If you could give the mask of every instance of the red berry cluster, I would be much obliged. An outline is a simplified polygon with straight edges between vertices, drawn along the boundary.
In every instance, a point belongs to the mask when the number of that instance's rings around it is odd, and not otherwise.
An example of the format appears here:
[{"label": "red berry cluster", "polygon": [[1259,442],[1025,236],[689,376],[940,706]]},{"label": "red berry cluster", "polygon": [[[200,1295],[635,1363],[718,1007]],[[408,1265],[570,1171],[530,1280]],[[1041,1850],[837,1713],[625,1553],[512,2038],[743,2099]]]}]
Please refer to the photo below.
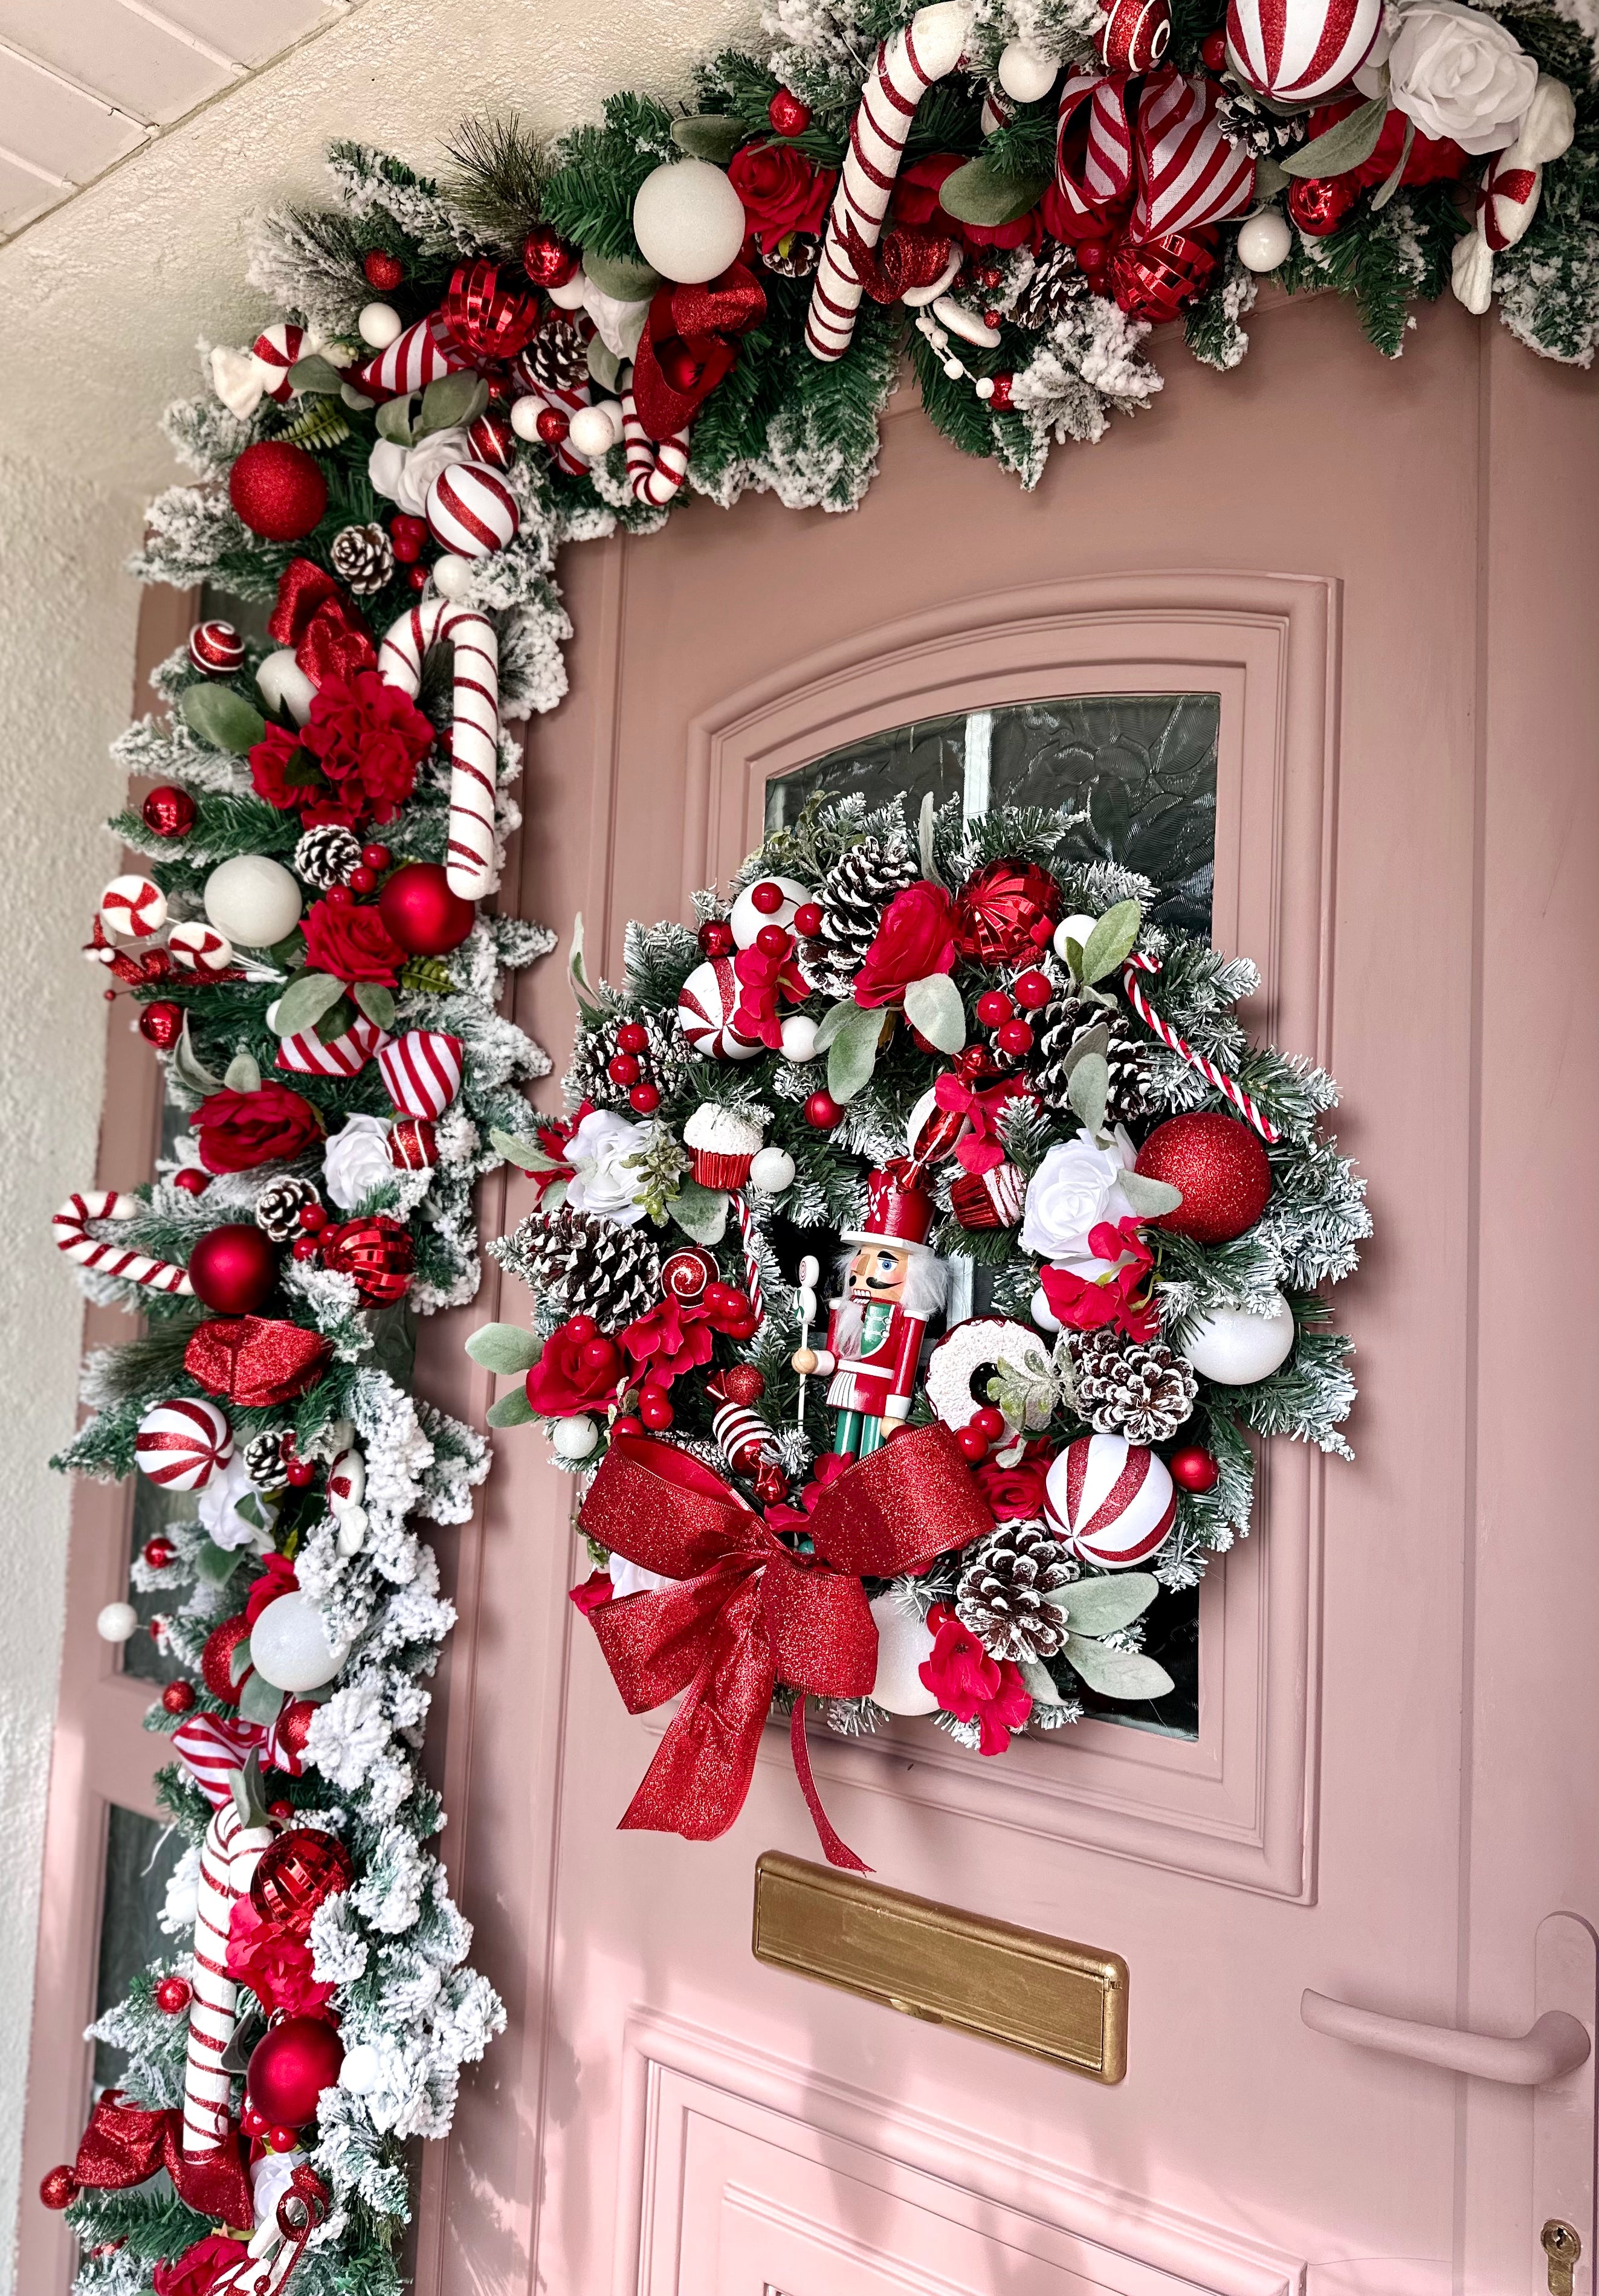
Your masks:
[{"label": "red berry cluster", "polygon": [[1006,1423],[1003,1413],[995,1406],[981,1407],[958,1433],[957,1441],[966,1458],[974,1464],[980,1464],[987,1458],[993,1445],[1004,1439],[1006,1434]]},{"label": "red berry cluster", "polygon": [[1035,1044],[1035,1029],[1024,1014],[1037,1013],[1049,1003],[1054,990],[1047,975],[1037,969],[1028,969],[1016,977],[1009,992],[996,988],[983,992],[976,1000],[975,1012],[978,1022],[993,1032],[996,1052],[1012,1064],[1025,1059]]},{"label": "red berry cluster", "polygon": [[284,2124],[273,2124],[247,2099],[241,2112],[240,2127],[245,2136],[262,2142],[271,2152],[284,2152],[296,2149],[299,2144],[299,2131]]},{"label": "red berry cluster", "polygon": [[649,1116],[659,1108],[662,1095],[658,1085],[647,1072],[646,1061],[650,1042],[648,1029],[641,1021],[625,1021],[617,1029],[616,1050],[607,1062],[607,1074],[613,1084],[627,1090],[629,1104],[639,1115]]}]

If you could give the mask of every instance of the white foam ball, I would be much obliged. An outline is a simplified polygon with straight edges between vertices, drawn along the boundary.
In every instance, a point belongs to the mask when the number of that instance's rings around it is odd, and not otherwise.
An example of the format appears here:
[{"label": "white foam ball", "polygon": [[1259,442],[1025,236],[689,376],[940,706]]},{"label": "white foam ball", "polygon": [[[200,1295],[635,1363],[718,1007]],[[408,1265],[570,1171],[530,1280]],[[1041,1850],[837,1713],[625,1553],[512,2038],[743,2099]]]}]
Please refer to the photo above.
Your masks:
[{"label": "white foam ball", "polygon": [[589,460],[602,459],[617,444],[619,435],[619,406],[615,424],[606,407],[618,402],[608,402],[600,405],[580,407],[573,412],[566,442],[573,453]]},{"label": "white foam ball", "polygon": [[545,401],[535,393],[529,392],[512,401],[508,419],[514,432],[521,439],[531,442],[538,439],[537,421],[545,409]]},{"label": "white foam ball", "polygon": [[573,1461],[580,1460],[589,1456],[598,1444],[599,1431],[594,1420],[586,1414],[560,1419],[554,1425],[551,1440],[557,1457]]},{"label": "white foam ball", "polygon": [[1066,961],[1068,940],[1074,940],[1085,948],[1097,920],[1077,913],[1065,918],[1056,926],[1053,941],[1054,952],[1062,962]]},{"label": "white foam ball", "polygon": [[1246,268],[1255,273],[1269,273],[1280,266],[1291,250],[1293,235],[1291,226],[1281,212],[1273,207],[1248,217],[1240,227],[1237,241],[1238,258]]},{"label": "white foam ball", "polygon": [[882,1594],[868,1605],[878,1630],[877,1670],[871,1693],[873,1702],[892,1714],[925,1715],[937,1710],[938,1697],[920,1680],[918,1669],[932,1652],[934,1637],[925,1620],[905,1611],[892,1594]]},{"label": "white foam ball", "polygon": [[96,1620],[96,1632],[102,1640],[114,1644],[125,1644],[136,1630],[139,1623],[136,1611],[131,1604],[124,1601],[109,1603],[99,1611]]},{"label": "white foam ball", "polygon": [[472,570],[470,561],[453,554],[446,554],[436,562],[431,570],[433,585],[439,594],[448,601],[458,602],[464,598],[472,580]]},{"label": "white foam ball", "polygon": [[257,1618],[250,1637],[250,1659],[256,1671],[268,1685],[291,1694],[302,1694],[335,1678],[345,1654],[330,1644],[318,1608],[308,1595],[297,1590],[279,1596],[266,1605]]},{"label": "white foam ball", "polygon": [[381,351],[394,342],[404,330],[404,323],[398,312],[391,306],[379,299],[365,304],[358,313],[357,325],[362,340],[374,350]]},{"label": "white foam ball", "polygon": [[381,2062],[377,2050],[370,2044],[361,2043],[346,2051],[340,2066],[338,2085],[347,2092],[357,2095],[370,2095],[377,2087],[381,2075]]},{"label": "white foam ball", "polygon": [[805,1063],[815,1056],[816,1037],[819,1023],[811,1015],[795,1013],[783,1021],[781,1034],[781,1047],[783,1057],[795,1064]]},{"label": "white foam ball", "polygon": [[287,867],[264,855],[240,855],[221,864],[207,877],[202,899],[209,922],[234,946],[268,947],[283,939],[293,929],[301,914],[301,896],[298,883]]},{"label": "white foam ball", "polygon": [[1029,1304],[1029,1315],[1034,1324],[1046,1332],[1057,1332],[1062,1328],[1049,1305],[1046,1294],[1041,1286],[1033,1292]]},{"label": "white foam ball", "polygon": [[[730,910],[728,921],[737,947],[742,949],[753,946],[761,929],[770,923],[791,931],[796,908],[812,901],[811,890],[791,877],[776,876],[758,880],[738,895]],[[756,906],[753,897],[758,884],[776,883],[783,898],[776,909],[767,912]]]},{"label": "white foam ball", "polygon": [[276,711],[286,710],[297,725],[303,725],[308,721],[316,689],[307,673],[299,666],[292,650],[284,648],[266,656],[255,675],[258,690],[268,709]]},{"label": "white foam ball", "polygon": [[1285,1361],[1294,1343],[1296,1324],[1287,1302],[1279,1292],[1276,1306],[1270,1315],[1262,1316],[1226,1308],[1217,1310],[1203,1318],[1181,1352],[1201,1375],[1222,1385],[1243,1386],[1267,1377]]},{"label": "white foam ball", "polygon": [[543,291],[554,307],[563,310],[573,310],[581,308],[590,283],[580,264],[570,279],[559,285],[550,287]]},{"label": "white foam ball", "polygon": [[792,1184],[796,1176],[796,1165],[786,1151],[775,1146],[768,1146],[758,1151],[752,1160],[750,1177],[755,1186],[768,1193],[778,1194],[787,1190]]},{"label": "white foam ball", "polygon": [[691,158],[661,164],[646,177],[634,201],[633,231],[644,259],[664,277],[677,283],[704,283],[718,275],[736,258],[744,242],[746,222],[742,202],[725,171],[709,161]]},{"label": "white foam ball", "polygon": [[1018,39],[1006,45],[998,61],[997,76],[1002,89],[1018,102],[1040,102],[1053,88],[1058,68],[1053,61]]}]

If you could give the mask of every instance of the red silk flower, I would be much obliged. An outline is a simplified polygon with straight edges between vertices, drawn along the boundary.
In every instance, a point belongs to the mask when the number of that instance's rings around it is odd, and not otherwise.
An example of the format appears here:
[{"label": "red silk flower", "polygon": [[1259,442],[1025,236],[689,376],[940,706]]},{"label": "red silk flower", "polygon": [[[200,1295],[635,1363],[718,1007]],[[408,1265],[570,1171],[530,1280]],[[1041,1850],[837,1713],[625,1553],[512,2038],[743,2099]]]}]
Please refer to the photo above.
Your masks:
[{"label": "red silk flower", "polygon": [[1008,1751],[1011,1731],[1025,1725],[1033,1703],[1018,1667],[1013,1661],[994,1660],[978,1639],[943,1605],[933,1605],[927,1620],[935,1636],[933,1651],[918,1669],[922,1683],[939,1700],[941,1708],[961,1722],[978,1722],[980,1732],[980,1751],[987,1757]]},{"label": "red silk flower", "polygon": [[583,1363],[584,1350],[595,1341],[592,1328],[574,1332],[571,1319],[557,1327],[545,1341],[538,1362],[528,1372],[525,1387],[528,1401],[537,1414],[550,1419],[573,1415],[609,1400],[619,1386],[622,1370],[621,1358],[612,1346],[609,1358],[589,1367]]},{"label": "red silk flower", "polygon": [[947,890],[922,879],[897,894],[885,909],[876,936],[867,950],[854,986],[855,1003],[865,1009],[902,1004],[906,988],[914,980],[953,971],[955,961],[955,911]]},{"label": "red silk flower", "polygon": [[292,2016],[314,2013],[332,2000],[334,1988],[314,1979],[312,1952],[302,1926],[291,1920],[263,1920],[247,1892],[234,1900],[231,1915],[226,1966],[228,1976],[250,1988],[269,2016],[280,2011]]},{"label": "red silk flower", "polygon": [[316,695],[299,740],[314,758],[344,818],[386,823],[413,794],[417,768],[434,745],[433,727],[407,695],[368,668],[349,676],[327,677]]},{"label": "red silk flower", "polygon": [[321,1114],[304,1097],[286,1086],[267,1079],[252,1092],[239,1092],[226,1087],[206,1097],[193,1119],[201,1163],[209,1173],[221,1174],[251,1169],[266,1163],[296,1160],[322,1139],[324,1128]]},{"label": "red silk flower", "polygon": [[1011,1466],[1001,1466],[991,1460],[975,1468],[975,1479],[996,1521],[1035,1518],[1043,1514],[1046,1472],[1045,1461],[1024,1459]]},{"label": "red silk flower", "polygon": [[733,1016],[733,1029],[748,1042],[759,1042],[775,1051],[781,1046],[780,996],[797,1003],[808,993],[792,952],[772,956],[753,944],[739,951],[734,960],[734,973],[740,984],[740,1002]]},{"label": "red silk flower", "polygon": [[838,184],[838,170],[818,166],[788,145],[758,141],[744,146],[734,154],[726,173],[744,208],[748,227],[766,254],[773,252],[783,238],[795,232],[820,235]]},{"label": "red silk flower", "polygon": [[1153,1257],[1139,1233],[1136,1219],[1126,1218],[1114,1225],[1103,1221],[1090,1230],[1089,1249],[1098,1258],[1112,1264],[1112,1272],[1100,1280],[1082,1277],[1066,1268],[1046,1265],[1040,1271],[1040,1282],[1052,1312],[1062,1326],[1086,1331],[1113,1327],[1136,1341],[1156,1337],[1160,1323],[1148,1284]]},{"label": "red silk flower", "polygon": [[406,951],[393,939],[377,907],[351,903],[339,907],[325,898],[315,903],[302,921],[307,958],[310,970],[324,972],[348,983],[366,982],[394,987],[406,961]]},{"label": "red silk flower", "polygon": [[1042,242],[1042,226],[1037,206],[1010,223],[987,227],[965,223],[949,216],[940,204],[939,193],[946,179],[965,162],[960,155],[937,153],[900,169],[892,198],[891,211],[896,222],[913,226],[932,224],[972,247],[1009,250],[1025,244],[1037,248]]}]

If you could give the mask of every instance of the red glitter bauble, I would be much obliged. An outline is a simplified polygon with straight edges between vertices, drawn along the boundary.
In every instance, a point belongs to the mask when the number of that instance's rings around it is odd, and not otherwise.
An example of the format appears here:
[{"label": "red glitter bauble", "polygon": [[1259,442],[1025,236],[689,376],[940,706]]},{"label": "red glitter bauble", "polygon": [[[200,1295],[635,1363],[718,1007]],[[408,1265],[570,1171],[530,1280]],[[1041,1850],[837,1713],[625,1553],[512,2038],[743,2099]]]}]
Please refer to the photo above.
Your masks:
[{"label": "red glitter bauble", "polygon": [[1209,1245],[1221,1244],[1240,1236],[1260,1218],[1272,1190],[1272,1175],[1266,1152],[1257,1136],[1243,1122],[1217,1112],[1197,1112],[1171,1118],[1151,1132],[1139,1152],[1135,1168],[1141,1174],[1182,1189],[1183,1204],[1145,1224]]},{"label": "red glitter bauble", "polygon": [[206,1688],[215,1698],[230,1706],[237,1703],[243,1679],[248,1679],[248,1672],[236,1683],[231,1678],[231,1661],[236,1648],[250,1636],[250,1621],[241,1612],[222,1621],[208,1636],[201,1651],[201,1670]]},{"label": "red glitter bauble", "polygon": [[1312,237],[1326,237],[1338,229],[1359,197],[1360,187],[1351,176],[1295,179],[1288,188],[1287,209],[1290,220],[1302,232]]},{"label": "red glitter bauble", "polygon": [[722,1374],[722,1385],[728,1401],[746,1407],[753,1406],[762,1398],[766,1390],[765,1374],[757,1365],[739,1365],[732,1367]]},{"label": "red glitter bauble", "polygon": [[325,477],[311,454],[285,440],[260,440],[246,447],[232,466],[228,485],[233,507],[250,531],[268,541],[290,543],[303,539],[315,530],[327,509],[328,491]]},{"label": "red glitter bauble", "polygon": [[80,2189],[78,2181],[71,2167],[62,2163],[49,2170],[42,2179],[39,2188],[39,2198],[45,2208],[57,2211],[64,2210],[76,2199]]},{"label": "red glitter bauble", "polygon": [[176,2015],[187,2007],[192,1997],[193,1989],[189,1980],[173,1972],[160,1980],[153,1989],[153,1997],[157,2006],[164,2014]]},{"label": "red glitter bauble", "polygon": [[523,268],[531,283],[546,290],[565,285],[576,276],[580,258],[578,251],[546,225],[537,225],[528,233],[521,250]]},{"label": "red glitter bauble", "polygon": [[1019,859],[1002,858],[974,873],[959,896],[955,925],[957,947],[963,957],[987,964],[1013,961],[1032,951],[1031,927],[1041,919],[1054,920],[1061,911],[1060,888],[1043,868]]},{"label": "red glitter bauble", "polygon": [[410,955],[440,955],[461,945],[472,929],[475,914],[473,905],[449,890],[445,868],[439,864],[414,862],[401,865],[386,882],[378,900],[379,913],[392,939]]},{"label": "red glitter bauble", "polygon": [[363,258],[363,270],[368,283],[381,294],[391,293],[402,284],[405,277],[404,266],[399,258],[386,250],[373,250],[368,251]]},{"label": "red glitter bauble", "polygon": [[175,1003],[162,1000],[150,1004],[143,1007],[138,1022],[139,1033],[158,1050],[169,1050],[176,1042],[182,1032],[184,1019],[183,1009]]},{"label": "red glitter bauble", "polygon": [[252,1222],[220,1226],[199,1238],[190,1252],[186,1268],[193,1292],[201,1302],[221,1315],[234,1316],[252,1315],[265,1302],[277,1282],[277,1256],[270,1241],[258,1226]]},{"label": "red glitter bauble", "polygon": [[186,834],[193,827],[197,816],[196,802],[186,791],[174,784],[162,784],[150,791],[141,806],[142,819],[152,832],[165,839]]},{"label": "red glitter bauble", "polygon": [[832,1130],[840,1122],[844,1112],[843,1107],[825,1090],[818,1090],[808,1096],[804,1104],[804,1113],[807,1122],[817,1130]]},{"label": "red glitter bauble", "polygon": [[785,87],[780,87],[770,100],[767,109],[769,120],[775,134],[783,137],[793,137],[803,134],[811,124],[812,115],[811,108]]},{"label": "red glitter bauble", "polygon": [[275,1739],[283,1752],[298,1760],[304,1757],[311,1724],[318,1710],[316,1704],[307,1700],[296,1700],[281,1710],[275,1729]]},{"label": "red glitter bauble", "polygon": [[262,1853],[250,1884],[251,1904],[264,1921],[283,1922],[308,1916],[326,1898],[348,1888],[355,1872],[350,1853],[335,1835],[308,1828],[297,1828],[280,1834]]},{"label": "red glitter bauble", "polygon": [[562,409],[545,406],[536,418],[537,434],[541,442],[552,447],[559,447],[567,439],[570,430],[570,417]]},{"label": "red glitter bauble", "polygon": [[192,1685],[186,1681],[179,1680],[168,1684],[162,1690],[160,1702],[167,1713],[181,1714],[192,1711],[196,1703],[196,1694]]},{"label": "red glitter bauble", "polygon": [[315,2119],[322,2092],[337,2082],[345,2053],[334,2027],[319,2018],[291,2017],[270,2028],[250,2054],[246,2084],[250,2103],[272,2125],[299,2128]]},{"label": "red glitter bauble", "polygon": [[1178,233],[1115,249],[1107,268],[1107,282],[1115,302],[1130,317],[1157,325],[1174,321],[1205,292],[1216,275],[1219,261],[1214,232],[1207,229],[1191,234]]},{"label": "red glitter bauble", "polygon": [[468,441],[477,459],[500,469],[509,469],[516,458],[517,437],[507,418],[486,412],[476,418],[468,427]]},{"label": "red glitter bauble", "polygon": [[1213,1488],[1219,1479],[1219,1469],[1216,1461],[1209,1452],[1198,1446],[1189,1446],[1180,1449],[1170,1456],[1166,1464],[1172,1480],[1181,1488],[1193,1493],[1202,1493]]},{"label": "red glitter bauble", "polygon": [[195,1196],[201,1195],[210,1185],[213,1176],[201,1168],[193,1166],[183,1166],[172,1175],[172,1185],[186,1193]]}]

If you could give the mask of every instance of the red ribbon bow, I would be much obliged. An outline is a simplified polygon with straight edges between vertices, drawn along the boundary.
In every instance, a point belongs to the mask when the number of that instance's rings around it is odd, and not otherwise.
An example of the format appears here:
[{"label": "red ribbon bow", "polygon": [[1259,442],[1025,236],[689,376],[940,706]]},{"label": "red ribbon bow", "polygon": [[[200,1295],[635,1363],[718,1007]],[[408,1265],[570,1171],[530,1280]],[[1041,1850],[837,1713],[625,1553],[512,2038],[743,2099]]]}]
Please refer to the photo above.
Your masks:
[{"label": "red ribbon bow", "polygon": [[906,291],[930,287],[947,269],[955,243],[947,235],[892,224],[884,231],[874,250],[867,246],[851,216],[845,214],[843,229],[845,258],[856,279],[872,299],[885,305],[898,300]]},{"label": "red ribbon bow", "polygon": [[224,1397],[243,1407],[262,1407],[294,1399],[316,1383],[332,1350],[330,1342],[316,1333],[284,1320],[249,1316],[209,1319],[199,1325],[184,1348],[184,1368],[209,1394]]},{"label": "red ribbon bow", "polygon": [[701,404],[734,365],[737,354],[736,338],[758,324],[767,310],[765,291],[748,267],[737,261],[711,283],[662,286],[652,299],[635,360],[633,390],[636,409],[647,438],[659,444],[668,440],[690,422]]},{"label": "red ribbon bow", "polygon": [[368,627],[332,575],[302,556],[292,559],[281,575],[275,604],[268,621],[268,632],[280,646],[293,648],[298,665],[317,687],[330,676],[350,677],[358,670],[376,666],[376,647]]},{"label": "red ribbon bow", "polygon": [[198,2213],[234,2227],[250,2227],[254,2221],[251,2190],[236,2137],[231,2136],[218,2150],[187,2157],[183,2152],[181,2110],[151,2110],[128,2103],[119,2090],[107,2090],[97,2100],[78,2149],[73,2170],[80,2185],[100,2190],[121,2190],[144,2183],[164,2167],[182,2200]]},{"label": "red ribbon bow", "polygon": [[877,1632],[860,1578],[920,1570],[945,1548],[964,1546],[991,1529],[991,1517],[949,1429],[937,1423],[896,1439],[824,1487],[807,1523],[816,1554],[795,1554],[733,1488],[688,1453],[644,1436],[614,1439],[581,1511],[582,1527],[612,1552],[680,1583],[603,1603],[588,1617],[628,1710],[637,1714],[687,1693],[620,1824],[708,1841],[727,1831],[743,1805],[776,1683],[796,1688],[790,1742],[800,1784],[830,1864],[868,1871],[826,1820],[810,1770],[805,1739],[806,1696],[858,1697],[870,1693],[877,1667]]}]

